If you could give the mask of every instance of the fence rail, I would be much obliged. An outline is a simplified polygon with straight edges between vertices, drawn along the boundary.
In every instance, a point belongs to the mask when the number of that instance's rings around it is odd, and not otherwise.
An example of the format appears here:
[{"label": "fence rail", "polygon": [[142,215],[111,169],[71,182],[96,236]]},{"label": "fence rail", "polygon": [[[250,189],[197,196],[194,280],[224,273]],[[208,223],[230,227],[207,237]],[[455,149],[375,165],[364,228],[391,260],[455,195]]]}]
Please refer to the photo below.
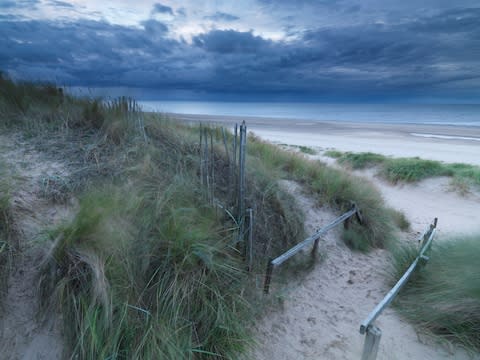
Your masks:
[{"label": "fence rail", "polygon": [[417,267],[419,263],[424,263],[430,259],[425,254],[430,248],[436,232],[437,223],[438,219],[436,217],[433,222],[420,239],[421,243],[421,248],[418,255],[403,275],[389,292],[360,325],[360,334],[366,334],[366,336],[361,360],[375,360],[377,355],[381,334],[381,330],[374,325],[375,320],[380,316],[383,311],[395,298],[404,285],[406,284]]},{"label": "fence rail", "polygon": [[305,247],[313,243],[315,243],[311,253],[315,253],[317,248],[320,237],[336,226],[345,221],[345,227],[348,227],[348,220],[355,215],[358,221],[362,224],[362,219],[360,211],[354,202],[351,209],[336,219],[319,230],[314,234],[296,245],[281,255],[269,261],[267,267],[264,285],[264,293],[268,295],[273,272],[273,270],[292,257]]}]

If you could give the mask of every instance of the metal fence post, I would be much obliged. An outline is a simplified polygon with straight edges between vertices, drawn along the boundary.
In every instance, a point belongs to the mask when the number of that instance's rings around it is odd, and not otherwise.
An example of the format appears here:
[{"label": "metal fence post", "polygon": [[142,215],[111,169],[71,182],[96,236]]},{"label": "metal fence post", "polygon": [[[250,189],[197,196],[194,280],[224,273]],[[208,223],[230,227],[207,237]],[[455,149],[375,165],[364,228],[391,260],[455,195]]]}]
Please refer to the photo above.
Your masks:
[{"label": "metal fence post", "polygon": [[374,325],[370,325],[367,329],[366,334],[363,351],[361,360],[376,360],[377,355],[380,341],[381,337],[381,330]]}]

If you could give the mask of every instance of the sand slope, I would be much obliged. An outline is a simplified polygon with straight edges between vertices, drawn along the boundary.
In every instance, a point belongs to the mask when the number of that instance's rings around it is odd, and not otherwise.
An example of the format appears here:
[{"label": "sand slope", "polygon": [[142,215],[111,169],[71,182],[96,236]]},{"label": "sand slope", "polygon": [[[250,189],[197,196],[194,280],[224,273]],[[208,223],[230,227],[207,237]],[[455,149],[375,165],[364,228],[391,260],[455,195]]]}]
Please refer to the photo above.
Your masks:
[{"label": "sand slope", "polygon": [[[339,239],[339,227],[329,233],[322,241],[319,250],[326,255],[324,261],[318,264],[302,281],[291,285],[281,310],[271,312],[258,324],[255,330],[259,346],[253,351],[252,358],[260,360],[281,359],[360,359],[364,338],[359,332],[360,323],[389,289],[383,271],[388,267],[388,253],[384,250],[375,250],[368,254],[353,253]],[[434,339],[418,335],[413,327],[403,320],[391,309],[387,309],[376,322],[383,332],[378,359],[470,359],[469,355],[461,349],[437,344]],[[302,193],[301,188],[293,183],[289,183],[288,187],[302,207],[309,209],[306,214],[306,223],[308,231],[313,233],[316,229],[335,218],[335,214],[327,209],[316,208],[314,203]],[[415,230],[423,231],[423,227]]]},{"label": "sand slope", "polygon": [[68,213],[64,206],[54,206],[41,196],[42,179],[48,176],[59,174],[65,171],[62,165],[44,158],[32,148],[18,139],[13,140],[0,135],[0,143],[2,144],[1,159],[14,169],[16,182],[13,187],[12,201],[13,205],[14,221],[19,232],[18,237],[19,245],[15,254],[13,268],[8,281],[9,288],[0,313],[0,358],[11,360],[23,359],[28,360],[53,360],[62,358],[63,345],[58,314],[50,313],[47,318],[43,319],[38,314],[39,300],[37,290],[39,267],[45,255],[47,244],[41,241],[41,231],[57,222]]}]

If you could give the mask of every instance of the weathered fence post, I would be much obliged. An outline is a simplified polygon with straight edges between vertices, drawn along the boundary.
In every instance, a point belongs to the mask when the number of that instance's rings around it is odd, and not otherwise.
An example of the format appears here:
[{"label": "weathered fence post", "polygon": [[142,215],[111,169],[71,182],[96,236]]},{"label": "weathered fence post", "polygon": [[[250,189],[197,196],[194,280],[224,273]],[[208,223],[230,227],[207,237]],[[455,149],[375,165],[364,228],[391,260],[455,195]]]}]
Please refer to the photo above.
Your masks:
[{"label": "weathered fence post", "polygon": [[211,128],[210,130],[210,160],[211,180],[212,184],[211,185],[211,189],[210,200],[212,205],[214,204],[215,184],[215,162],[213,142],[213,134]]},{"label": "weathered fence post", "polygon": [[202,139],[203,131],[202,125],[201,122],[199,126],[200,132],[200,142],[199,146],[200,170],[200,177],[202,188],[205,184],[204,183],[203,163],[203,154],[202,150],[203,144],[203,137]]},{"label": "weathered fence post", "polygon": [[244,121],[240,127],[240,133],[239,156],[239,165],[238,198],[238,215],[239,233],[238,242],[244,242],[245,230],[245,169],[246,147],[246,126]]},{"label": "weathered fence post", "polygon": [[247,251],[248,251],[247,256],[247,261],[248,263],[247,268],[248,272],[251,272],[253,265],[253,226],[254,222],[253,213],[253,209],[250,208],[246,211],[248,211],[249,217],[249,233]]},{"label": "weathered fence post", "polygon": [[315,258],[316,256],[317,251],[319,243],[320,238],[317,238],[314,242],[314,244],[311,252],[312,258]]},{"label": "weathered fence post", "polygon": [[269,259],[267,266],[265,279],[264,288],[264,294],[268,294],[272,276],[272,274],[274,266],[272,260],[274,259],[270,258]]},{"label": "weathered fence post", "polygon": [[374,325],[370,325],[367,329],[366,333],[366,337],[365,341],[361,360],[375,360],[377,356],[380,341],[381,337],[381,330]]}]

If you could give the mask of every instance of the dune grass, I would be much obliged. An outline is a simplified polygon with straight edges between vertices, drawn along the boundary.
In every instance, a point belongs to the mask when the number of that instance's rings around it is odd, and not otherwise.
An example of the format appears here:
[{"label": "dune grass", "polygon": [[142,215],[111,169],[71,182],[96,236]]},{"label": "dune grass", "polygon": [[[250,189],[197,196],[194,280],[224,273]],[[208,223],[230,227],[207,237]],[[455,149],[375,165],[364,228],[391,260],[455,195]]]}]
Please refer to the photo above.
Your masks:
[{"label": "dune grass", "polygon": [[[199,180],[199,158],[198,133],[194,137],[195,129],[153,115],[144,122],[148,144],[144,140],[110,144],[120,151],[115,156],[130,156],[123,164],[122,180],[102,178],[84,191],[79,211],[74,221],[53,231],[52,236],[56,241],[52,251],[52,260],[43,267],[42,287],[47,309],[52,292],[64,313],[73,356],[86,359],[107,358],[129,359],[158,358],[192,359],[215,358],[239,358],[251,341],[247,330],[253,315],[252,279],[246,273],[242,254],[236,243],[239,229],[231,214],[228,196],[228,168],[221,147],[215,149],[216,204],[207,202]],[[255,267],[264,265],[268,255],[285,249],[303,238],[303,219],[292,198],[278,187],[277,181],[268,174],[249,173],[247,205],[255,210]]]},{"label": "dune grass", "polygon": [[51,261],[45,268],[42,287],[45,299],[49,298],[50,291],[55,291],[57,301],[62,308],[69,333],[67,337],[71,341],[72,355],[84,359],[109,358],[127,359],[168,358],[183,359],[219,357],[234,358],[244,350],[249,340],[246,323],[251,311],[247,299],[241,294],[248,278],[243,270],[242,262],[233,245],[235,228],[222,225],[214,209],[204,204],[203,199],[195,190],[196,186],[183,177],[176,177],[166,186],[147,182],[125,187],[111,186],[89,193],[82,198],[79,211],[73,222],[56,229],[52,234],[57,240],[53,249]]},{"label": "dune grass", "polygon": [[[435,240],[429,255],[430,259],[427,264],[416,272],[402,291],[396,301],[397,307],[401,313],[418,326],[443,338],[455,341],[471,349],[480,350],[480,268],[478,264],[478,254],[480,254],[480,235],[467,236]],[[392,280],[396,281],[403,273],[418,253],[417,247],[409,246],[399,248],[393,252]]]},{"label": "dune grass", "polygon": [[378,174],[392,183],[403,182],[417,182],[427,178],[439,176],[447,176],[452,178],[453,185],[462,192],[467,192],[469,186],[473,186],[480,187],[480,167],[468,164],[459,163],[447,164],[438,161],[430,160],[425,160],[417,157],[411,158],[392,158],[370,152],[358,153],[332,151],[328,151],[324,154],[336,159],[342,164],[347,165],[353,169],[362,169],[379,166]]},{"label": "dune grass", "polygon": [[8,171],[8,167],[5,163],[0,161],[0,298],[1,300],[7,291],[7,281],[11,266],[14,245],[13,238],[13,225],[11,215],[11,177]]}]

